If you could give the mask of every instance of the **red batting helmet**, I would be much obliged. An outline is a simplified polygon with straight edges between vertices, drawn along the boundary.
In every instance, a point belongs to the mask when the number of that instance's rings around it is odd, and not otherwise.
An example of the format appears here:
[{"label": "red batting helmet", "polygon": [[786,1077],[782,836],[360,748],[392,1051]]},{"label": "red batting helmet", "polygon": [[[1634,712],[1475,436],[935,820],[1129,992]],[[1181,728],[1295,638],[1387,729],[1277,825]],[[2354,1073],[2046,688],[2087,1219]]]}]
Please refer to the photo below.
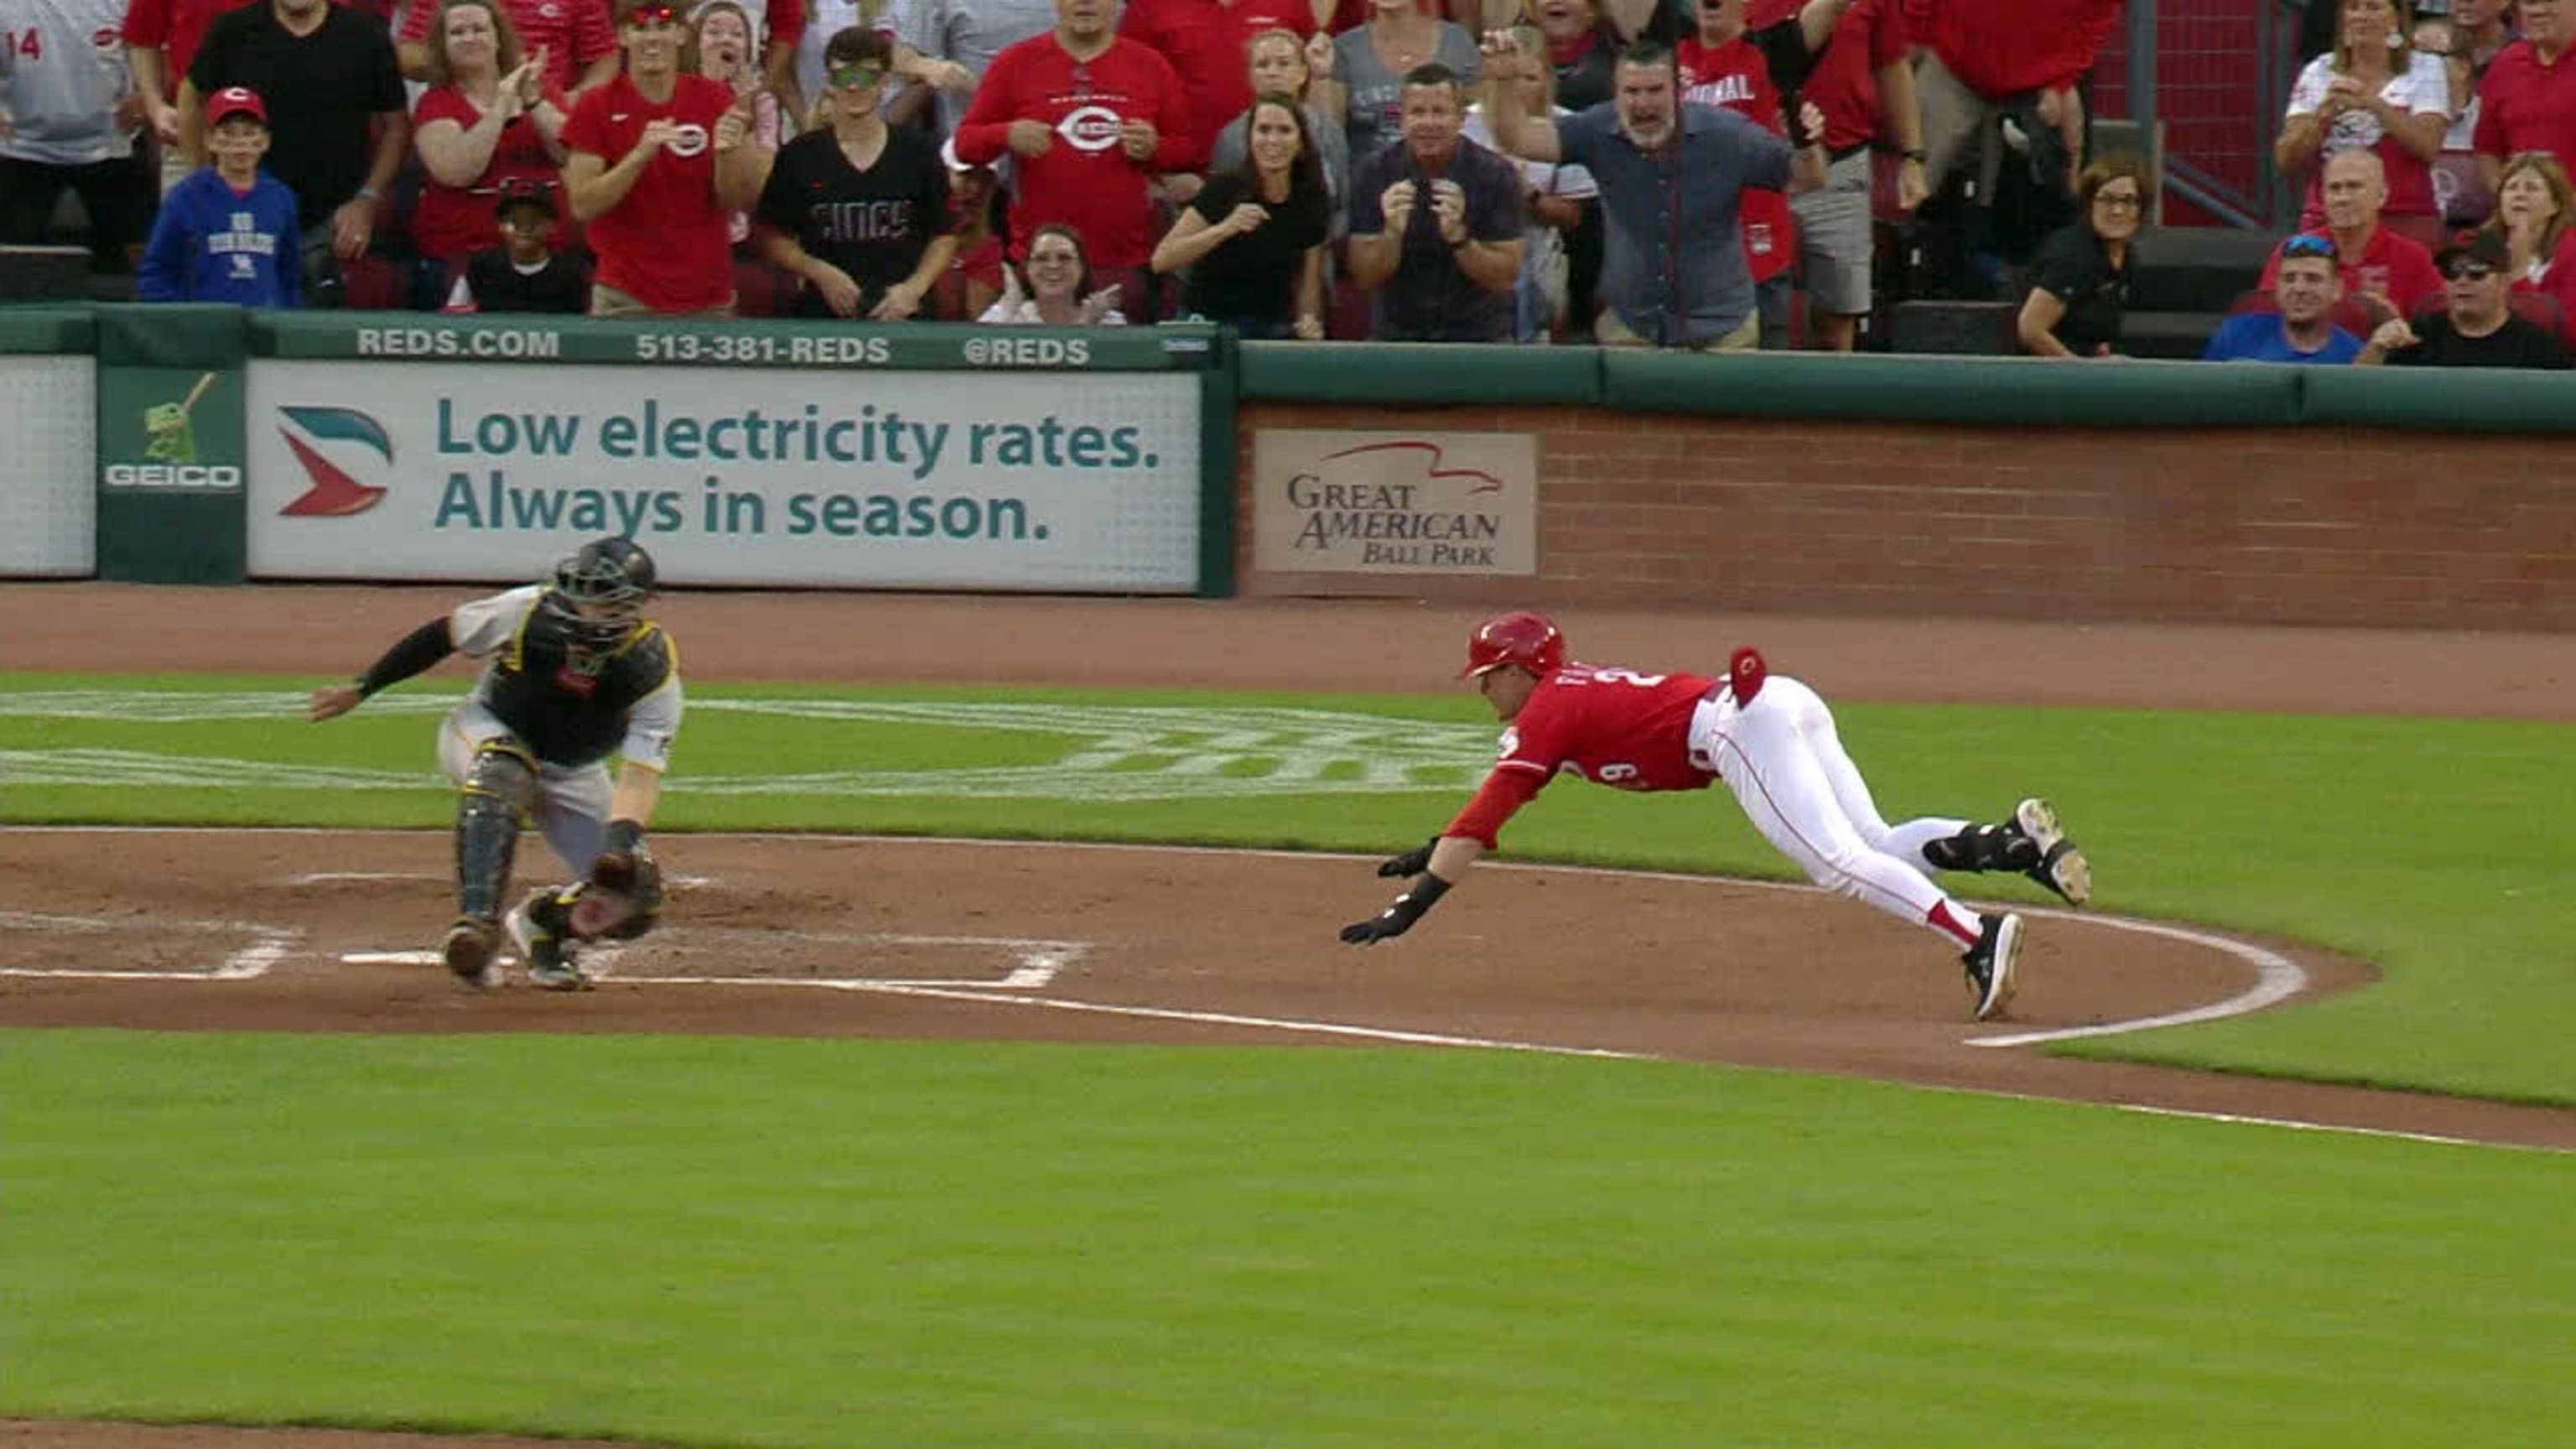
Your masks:
[{"label": "red batting helmet", "polygon": [[1470,637],[1467,662],[1459,677],[1479,676],[1505,665],[1519,666],[1545,678],[1565,663],[1565,645],[1562,633],[1552,621],[1539,613],[1523,611],[1503,614],[1481,624]]}]

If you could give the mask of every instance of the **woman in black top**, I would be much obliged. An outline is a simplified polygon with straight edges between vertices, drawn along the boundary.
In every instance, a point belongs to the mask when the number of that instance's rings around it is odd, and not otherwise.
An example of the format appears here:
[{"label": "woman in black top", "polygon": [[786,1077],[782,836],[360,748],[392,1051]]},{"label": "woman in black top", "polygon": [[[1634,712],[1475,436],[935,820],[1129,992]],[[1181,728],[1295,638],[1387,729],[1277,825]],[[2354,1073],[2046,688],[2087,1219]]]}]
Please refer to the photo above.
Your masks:
[{"label": "woman in black top", "polygon": [[1183,295],[1184,310],[1210,321],[1231,325],[1245,338],[1320,340],[1324,257],[1331,216],[1317,151],[1302,107],[1289,97],[1273,94],[1258,98],[1248,112],[1247,160],[1239,169],[1211,177],[1154,250],[1152,265],[1157,274],[1189,269]]},{"label": "woman in black top", "polygon": [[2133,157],[2119,156],[2093,162],[2080,176],[2077,196],[2084,212],[2078,221],[2049,238],[2033,261],[2031,290],[2018,317],[2018,334],[2025,349],[2039,356],[2061,358],[2113,357],[2127,302],[2132,265],[2132,245],[2150,198],[2142,165]]},{"label": "woman in black top", "polygon": [[932,144],[914,131],[889,128],[878,113],[883,83],[892,63],[891,42],[874,30],[853,26],[831,36],[824,53],[830,125],[801,134],[779,151],[753,213],[767,258],[802,281],[796,315],[902,321],[921,312],[925,296],[946,270],[955,249],[947,170]]}]

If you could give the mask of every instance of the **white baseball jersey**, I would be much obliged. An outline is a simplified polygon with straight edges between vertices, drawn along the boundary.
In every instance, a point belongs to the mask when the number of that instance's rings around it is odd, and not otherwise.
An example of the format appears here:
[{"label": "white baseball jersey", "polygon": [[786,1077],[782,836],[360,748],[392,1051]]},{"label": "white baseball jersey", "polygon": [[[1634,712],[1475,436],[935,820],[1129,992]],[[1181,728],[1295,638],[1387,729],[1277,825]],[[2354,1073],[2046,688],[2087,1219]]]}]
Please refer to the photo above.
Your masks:
[{"label": "white baseball jersey", "polygon": [[132,155],[134,135],[115,126],[114,112],[132,87],[120,30],[124,0],[8,0],[0,9],[0,104],[10,119],[13,134],[0,139],[0,155],[52,165],[81,165]]}]

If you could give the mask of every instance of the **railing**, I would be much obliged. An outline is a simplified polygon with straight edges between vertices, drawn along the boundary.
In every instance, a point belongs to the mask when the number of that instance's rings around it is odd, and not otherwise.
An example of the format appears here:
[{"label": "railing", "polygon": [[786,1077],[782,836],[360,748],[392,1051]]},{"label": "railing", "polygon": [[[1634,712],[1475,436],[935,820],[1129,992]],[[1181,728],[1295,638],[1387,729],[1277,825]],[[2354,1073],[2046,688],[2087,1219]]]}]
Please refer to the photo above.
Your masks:
[{"label": "railing", "polygon": [[2303,0],[2129,0],[2125,32],[2106,49],[2095,76],[2095,108],[2105,116],[2126,116],[2148,137],[2162,127],[2163,180],[2169,200],[2182,205],[2168,220],[2268,229],[2285,226],[2297,208],[2294,189],[2273,164],[2272,148],[2298,67]]}]

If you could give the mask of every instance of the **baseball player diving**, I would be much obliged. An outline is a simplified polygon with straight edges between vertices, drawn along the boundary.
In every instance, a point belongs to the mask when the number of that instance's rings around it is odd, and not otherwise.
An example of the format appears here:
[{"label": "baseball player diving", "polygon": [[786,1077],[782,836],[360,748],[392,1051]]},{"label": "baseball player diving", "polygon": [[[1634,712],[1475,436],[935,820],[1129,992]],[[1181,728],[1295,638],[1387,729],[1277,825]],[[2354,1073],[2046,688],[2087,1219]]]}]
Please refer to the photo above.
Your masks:
[{"label": "baseball player diving", "polygon": [[1563,633],[1544,615],[1517,611],[1488,620],[1471,635],[1465,670],[1506,727],[1498,762],[1469,804],[1431,842],[1380,864],[1378,875],[1413,879],[1382,914],[1342,928],[1342,941],[1361,946],[1402,935],[1495,843],[1501,826],[1560,772],[1635,792],[1698,789],[1723,780],[1759,832],[1817,884],[1939,933],[1960,948],[1976,1020],[1994,1018],[2014,996],[2022,925],[2019,915],[1970,911],[1934,883],[1931,870],[2021,872],[2076,906],[2090,897],[2090,867],[2045,799],[2024,799],[2001,825],[1929,817],[1891,826],[1882,819],[1820,696],[1798,680],[1770,673],[1757,650],[1736,650],[1725,679],[1569,663]]},{"label": "baseball player diving", "polygon": [[[629,538],[606,538],[586,544],[556,567],[551,580],[468,602],[407,634],[355,680],[314,690],[308,709],[313,721],[329,720],[458,652],[485,662],[470,695],[442,721],[437,748],[441,767],[460,789],[454,833],[458,913],[440,948],[446,967],[470,987],[494,986],[506,893],[523,816],[533,815],[575,883],[537,889],[510,911],[506,924],[534,985],[573,992],[591,984],[574,959],[582,942],[640,937],[656,923],[662,899],[659,870],[644,842],[684,710],[674,644],[642,611],[658,578],[653,559]],[[605,761],[612,751],[621,757],[613,785]]]}]

